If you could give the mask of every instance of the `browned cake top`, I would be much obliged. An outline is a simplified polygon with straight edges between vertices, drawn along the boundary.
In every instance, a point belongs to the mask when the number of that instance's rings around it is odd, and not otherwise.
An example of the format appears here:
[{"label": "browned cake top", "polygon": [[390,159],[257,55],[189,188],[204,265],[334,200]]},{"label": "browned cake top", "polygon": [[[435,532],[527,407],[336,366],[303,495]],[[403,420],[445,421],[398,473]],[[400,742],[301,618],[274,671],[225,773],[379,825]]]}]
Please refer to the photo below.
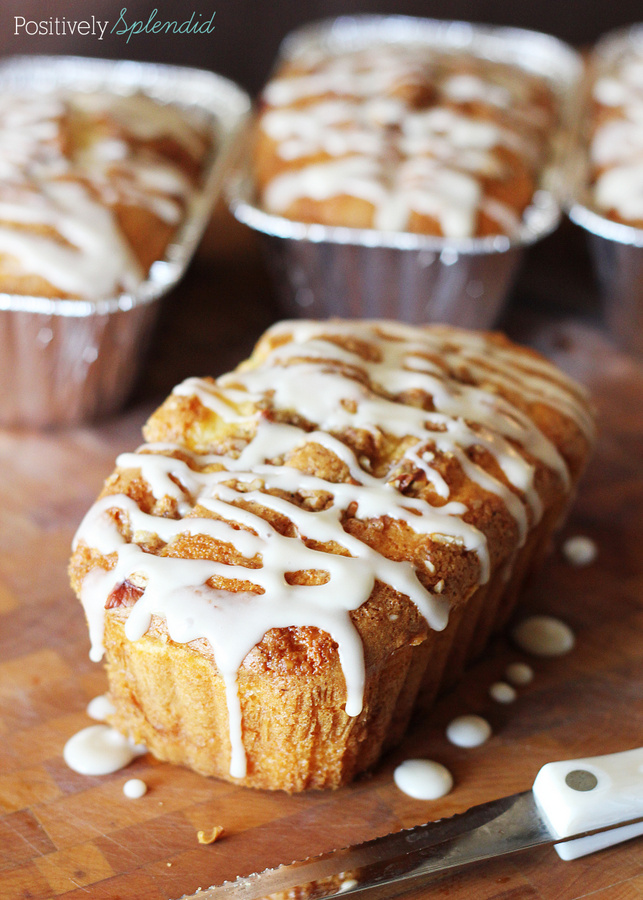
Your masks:
[{"label": "browned cake top", "polygon": [[391,231],[414,231],[459,238],[477,235],[517,233],[523,211],[531,201],[557,119],[556,103],[546,80],[513,66],[487,60],[465,51],[449,52],[418,43],[404,45],[391,43],[343,53],[321,53],[313,48],[286,63],[264,90],[257,137],[256,168],[261,202],[269,212],[330,225],[349,225]]},{"label": "browned cake top", "polygon": [[111,297],[136,288],[145,277],[152,262],[162,256],[167,241],[184,216],[189,199],[197,188],[210,141],[204,131],[173,106],[163,105],[142,94],[120,96],[103,93],[36,92],[13,94],[5,91],[0,98],[0,289],[6,293],[89,299]]}]

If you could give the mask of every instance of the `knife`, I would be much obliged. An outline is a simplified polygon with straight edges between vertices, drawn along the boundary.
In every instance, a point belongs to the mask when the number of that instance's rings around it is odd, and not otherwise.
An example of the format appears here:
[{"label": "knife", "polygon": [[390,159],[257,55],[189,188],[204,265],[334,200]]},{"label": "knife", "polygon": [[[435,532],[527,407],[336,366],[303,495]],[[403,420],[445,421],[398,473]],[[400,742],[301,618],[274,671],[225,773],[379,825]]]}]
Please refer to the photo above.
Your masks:
[{"label": "knife", "polygon": [[323,900],[335,897],[365,898],[392,897],[420,886],[434,873],[544,844],[553,844],[562,860],[572,860],[643,834],[643,747],[610,755],[548,763],[539,770],[531,790],[482,804],[458,815],[397,832],[353,846],[258,873],[200,891],[182,900]]}]

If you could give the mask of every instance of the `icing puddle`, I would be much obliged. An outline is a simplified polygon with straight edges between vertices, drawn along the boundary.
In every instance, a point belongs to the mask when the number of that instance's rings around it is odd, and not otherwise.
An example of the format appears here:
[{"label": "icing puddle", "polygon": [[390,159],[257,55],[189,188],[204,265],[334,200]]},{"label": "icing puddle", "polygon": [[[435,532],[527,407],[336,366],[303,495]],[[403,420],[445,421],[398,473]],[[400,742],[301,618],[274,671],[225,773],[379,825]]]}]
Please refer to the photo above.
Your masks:
[{"label": "icing puddle", "polygon": [[479,746],[487,742],[492,734],[491,724],[484,718],[475,714],[469,714],[456,717],[448,724],[446,732],[447,739],[454,745],[459,747],[470,748]]},{"label": "icing puddle", "polygon": [[63,753],[64,760],[71,769],[79,774],[96,776],[109,774],[124,768],[137,757],[147,752],[146,748],[136,745],[112,727],[104,724],[98,724],[83,729],[71,737],[65,745]]},{"label": "icing puddle", "polygon": [[591,538],[582,535],[578,535],[569,538],[562,544],[562,552],[566,560],[573,565],[579,567],[589,565],[594,562],[598,554],[598,549],[596,544]]},{"label": "icing puddle", "polygon": [[123,786],[123,793],[127,798],[134,799],[139,799],[147,793],[147,786],[145,782],[140,779],[135,778],[133,779],[128,779]]},{"label": "icing puddle", "polygon": [[575,641],[574,633],[568,625],[555,617],[543,615],[534,615],[523,620],[512,630],[511,637],[518,647],[526,652],[539,657],[554,657],[566,654],[574,647]]},{"label": "icing puddle", "polygon": [[453,786],[453,777],[448,769],[440,763],[426,759],[407,759],[395,769],[393,777],[395,783],[400,790],[415,799],[422,800],[433,800],[441,798],[450,792]]}]

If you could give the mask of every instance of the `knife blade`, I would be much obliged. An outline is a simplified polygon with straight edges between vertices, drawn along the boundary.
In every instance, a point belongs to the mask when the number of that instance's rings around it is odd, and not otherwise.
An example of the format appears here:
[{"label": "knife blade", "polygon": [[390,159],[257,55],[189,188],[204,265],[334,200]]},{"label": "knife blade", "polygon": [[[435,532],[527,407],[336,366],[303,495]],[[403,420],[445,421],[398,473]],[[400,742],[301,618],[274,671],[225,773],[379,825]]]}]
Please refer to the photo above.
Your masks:
[{"label": "knife blade", "polygon": [[553,844],[562,859],[570,860],[643,834],[643,747],[610,755],[548,763],[538,773],[531,790],[479,805],[452,817],[431,822],[352,846],[271,869],[203,890],[183,900],[321,900],[334,897],[391,897],[419,886],[435,873],[544,844]]}]

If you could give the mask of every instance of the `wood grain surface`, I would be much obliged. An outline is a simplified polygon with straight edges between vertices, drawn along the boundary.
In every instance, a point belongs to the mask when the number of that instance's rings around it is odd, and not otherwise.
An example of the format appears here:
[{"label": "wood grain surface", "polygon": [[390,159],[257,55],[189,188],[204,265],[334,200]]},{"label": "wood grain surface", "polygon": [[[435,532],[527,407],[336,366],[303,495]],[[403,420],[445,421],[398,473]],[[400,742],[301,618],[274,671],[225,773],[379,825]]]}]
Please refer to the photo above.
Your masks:
[{"label": "wood grain surface", "polygon": [[[106,689],[102,668],[89,662],[85,618],[67,583],[66,567],[72,535],[121,451],[139,445],[141,423],[176,381],[191,374],[219,373],[237,362],[277,314],[262,264],[249,246],[214,259],[204,251],[181,287],[167,300],[153,349],[133,403],[119,416],[96,426],[52,433],[0,430],[0,899],[45,898],[124,900],[173,900],[209,884],[464,810],[474,804],[530,787],[540,766],[550,760],[619,751],[643,744],[643,375],[642,365],[618,352],[595,324],[570,316],[533,315],[518,304],[504,324],[510,333],[540,349],[592,388],[599,414],[600,439],[571,516],[544,570],[526,592],[521,611],[549,612],[564,618],[575,630],[578,644],[566,658],[532,662],[537,674],[513,704],[501,705],[490,700],[487,687],[501,676],[508,662],[528,659],[501,636],[455,691],[442,698],[430,716],[415,722],[403,745],[370,776],[336,792],[291,796],[236,788],[142,756],[123,772],[103,777],[83,777],[69,770],[62,759],[63,744],[74,732],[92,723],[84,711],[89,700]],[[643,839],[573,862],[562,862],[548,847],[481,864],[435,880],[412,897],[494,900],[572,900],[590,895],[597,900],[643,900]],[[391,778],[395,764],[412,755],[444,762],[455,775],[454,791],[438,802],[416,802],[398,791]],[[491,721],[494,735],[485,746],[468,750],[451,747],[443,734],[449,719],[462,712],[479,712]],[[560,553],[560,540],[572,534],[589,534],[600,547],[596,562],[584,568],[573,568]],[[131,776],[144,779],[150,790],[139,800],[125,799],[121,787]],[[198,844],[197,831],[223,825],[224,836],[210,846]]]}]

